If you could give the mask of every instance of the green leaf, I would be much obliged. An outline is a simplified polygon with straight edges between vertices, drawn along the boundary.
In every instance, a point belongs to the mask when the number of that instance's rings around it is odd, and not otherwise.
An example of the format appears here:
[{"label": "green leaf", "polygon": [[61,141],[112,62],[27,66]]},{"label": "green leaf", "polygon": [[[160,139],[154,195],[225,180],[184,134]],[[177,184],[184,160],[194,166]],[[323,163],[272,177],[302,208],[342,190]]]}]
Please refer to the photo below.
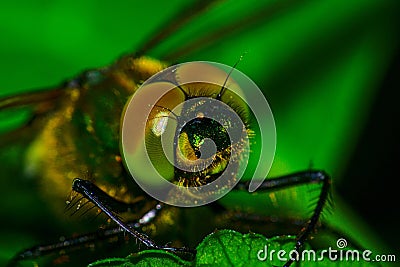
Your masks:
[{"label": "green leaf", "polygon": [[281,250],[289,251],[293,249],[295,240],[295,236],[279,236],[268,239],[260,234],[251,233],[242,235],[242,234],[232,230],[222,230],[213,233],[206,237],[197,249],[196,266],[266,266],[283,265],[283,263],[277,259],[263,261],[258,258],[258,254],[262,257],[264,253],[264,249],[267,245],[269,251],[274,250]]},{"label": "green leaf", "polygon": [[[156,250],[149,250],[140,252],[132,255],[126,258],[114,258],[101,260],[89,265],[90,267],[111,266],[138,266],[142,267],[146,266],[161,266],[166,267],[189,266],[203,267],[214,266],[255,266],[283,266],[290,257],[290,253],[293,251],[296,240],[296,236],[276,236],[271,238],[267,238],[262,235],[254,233],[242,234],[232,230],[219,230],[209,235],[198,245],[196,259],[192,262],[183,260],[177,256],[168,252]],[[321,258],[322,251],[315,251],[315,257],[312,256],[314,252],[309,244],[305,243],[302,251],[298,255],[300,261],[292,264],[291,266],[328,266],[330,267],[351,264],[351,266],[380,266],[379,264],[362,260],[360,251],[360,260],[345,261],[345,250],[342,251],[342,260],[333,261],[326,250]],[[340,254],[333,253],[338,259]]]},{"label": "green leaf", "polygon": [[126,267],[131,266],[139,267],[160,266],[166,267],[185,266],[192,266],[192,262],[185,261],[178,257],[178,256],[168,252],[159,250],[146,250],[132,255],[125,258],[113,258],[100,260],[93,263],[89,265],[90,267],[111,266],[124,266]]}]

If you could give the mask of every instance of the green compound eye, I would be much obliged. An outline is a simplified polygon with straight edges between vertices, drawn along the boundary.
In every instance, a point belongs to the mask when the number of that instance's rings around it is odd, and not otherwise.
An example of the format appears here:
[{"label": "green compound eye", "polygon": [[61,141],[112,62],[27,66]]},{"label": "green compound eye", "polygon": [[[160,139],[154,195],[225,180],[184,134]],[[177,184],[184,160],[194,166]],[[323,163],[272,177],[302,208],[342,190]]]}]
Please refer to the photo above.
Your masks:
[{"label": "green compound eye", "polygon": [[[192,62],[168,68],[150,78],[137,90],[128,103],[123,116],[121,149],[125,164],[132,176],[142,189],[155,198],[168,204],[181,206],[202,205],[218,199],[231,190],[240,179],[246,170],[250,152],[250,138],[253,133],[250,121],[252,116],[257,119],[257,110],[249,106],[240,85],[231,76],[232,68],[219,69],[217,63],[199,62]],[[262,128],[272,130],[263,143],[272,153],[260,166],[269,170],[275,146],[275,130],[270,110],[266,102],[255,106],[265,109],[260,113],[265,117],[270,116],[272,124]],[[246,96],[253,96],[252,99],[266,99],[255,94],[251,86],[246,86]],[[268,171],[257,176],[266,177]]]},{"label": "green compound eye", "polygon": [[[203,146],[205,146],[207,138],[215,141],[215,143],[218,152],[228,148],[231,145],[227,131],[224,127],[214,120],[207,118],[196,118],[191,121],[184,126],[180,135],[181,136],[185,134],[187,140],[196,157],[199,159],[202,155],[200,151]],[[182,142],[178,142],[179,146]],[[181,138],[178,139],[181,140]]]}]

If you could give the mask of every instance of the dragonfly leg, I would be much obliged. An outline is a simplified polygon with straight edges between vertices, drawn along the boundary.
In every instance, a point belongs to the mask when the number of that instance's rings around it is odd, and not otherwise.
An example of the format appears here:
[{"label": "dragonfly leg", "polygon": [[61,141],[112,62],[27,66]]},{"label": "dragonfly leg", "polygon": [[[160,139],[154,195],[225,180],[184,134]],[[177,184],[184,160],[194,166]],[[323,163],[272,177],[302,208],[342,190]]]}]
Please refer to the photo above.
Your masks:
[{"label": "dragonfly leg", "polygon": [[[296,186],[298,185],[318,183],[322,185],[318,200],[311,217],[305,224],[297,236],[294,249],[297,253],[304,244],[307,239],[315,228],[317,224],[329,195],[331,183],[330,177],[323,171],[310,170],[295,173],[279,177],[264,180],[263,182],[257,190],[257,192],[269,191]],[[247,182],[240,182],[236,185],[235,190],[248,190],[250,182],[246,181]],[[292,258],[283,266],[288,267],[296,260]]]}]

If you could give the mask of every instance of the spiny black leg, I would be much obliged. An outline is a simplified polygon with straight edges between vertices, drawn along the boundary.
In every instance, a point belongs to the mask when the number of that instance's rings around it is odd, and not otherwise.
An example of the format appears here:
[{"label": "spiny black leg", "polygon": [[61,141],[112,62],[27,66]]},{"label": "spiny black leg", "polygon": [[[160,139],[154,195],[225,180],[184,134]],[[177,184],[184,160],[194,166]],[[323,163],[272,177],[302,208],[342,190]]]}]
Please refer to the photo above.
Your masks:
[{"label": "spiny black leg", "polygon": [[[19,261],[33,259],[63,250],[70,249],[77,247],[96,241],[100,241],[108,239],[112,239],[114,237],[122,234],[125,230],[119,227],[106,228],[108,229],[99,230],[95,232],[74,237],[66,239],[65,240],[49,244],[36,246],[25,250],[15,256],[10,262],[9,266],[13,266]],[[138,221],[127,223],[128,227],[139,229],[144,226],[152,222],[153,220],[162,209],[162,204],[157,204],[154,208],[145,213]]]},{"label": "spiny black leg", "polygon": [[[298,235],[296,241],[295,250],[298,252],[303,245],[310,234],[315,228],[329,194],[331,182],[330,177],[323,171],[312,170],[308,171],[299,172],[284,176],[270,179],[266,179],[256,191],[269,191],[298,185],[316,183],[322,183],[322,187],[317,204],[310,219],[302,229]],[[235,189],[240,190],[248,190],[250,182],[249,181],[245,182],[239,182]],[[295,260],[291,259],[283,266],[287,267],[291,265]]]},{"label": "spiny black leg", "polygon": [[107,206],[107,202],[102,200],[107,199],[105,196],[107,194],[100,189],[91,182],[87,180],[76,178],[73,183],[72,189],[79,193],[94,204],[103,212],[123,229],[139,240],[141,242],[148,247],[152,248],[156,248],[158,246],[152,240],[145,235],[135,230],[130,227],[120,219],[116,213]]},{"label": "spiny black leg", "polygon": [[[137,213],[143,210],[148,201],[144,198],[138,200],[133,203],[126,203],[115,199],[111,197],[107,194],[95,186],[92,190],[96,190],[94,192],[104,205],[115,213],[122,213],[126,212],[133,213]],[[64,212],[67,212],[75,207],[75,206],[80,205],[77,209],[79,210],[84,205],[91,202],[86,200],[88,199],[80,194],[76,191],[72,191],[66,202],[67,204],[65,207]],[[81,201],[83,200],[87,201],[82,204]]]},{"label": "spiny black leg", "polygon": [[137,231],[119,218],[117,214],[107,206],[108,199],[112,198],[103,191],[91,182],[87,180],[76,178],[73,182],[73,190],[79,193],[90,201],[94,204],[111,219],[121,228],[130,234],[138,240],[148,248],[151,249],[158,249],[168,251],[175,253],[179,253],[193,255],[196,253],[195,251],[184,247],[180,248],[165,246],[159,246],[151,239],[146,235]]}]

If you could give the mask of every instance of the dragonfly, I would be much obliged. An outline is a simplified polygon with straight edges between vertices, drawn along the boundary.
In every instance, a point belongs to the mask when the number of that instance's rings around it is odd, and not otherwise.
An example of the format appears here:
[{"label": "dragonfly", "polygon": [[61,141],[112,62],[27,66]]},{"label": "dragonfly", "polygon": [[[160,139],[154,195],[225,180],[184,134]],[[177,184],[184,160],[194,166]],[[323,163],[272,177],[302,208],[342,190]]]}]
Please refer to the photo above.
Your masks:
[{"label": "dragonfly", "polygon": [[[169,55],[163,51],[157,51],[157,47],[158,43],[163,42],[170,33],[168,32],[169,28],[172,32],[177,31],[176,28],[183,27],[190,23],[190,19],[195,19],[200,17],[204,14],[208,14],[213,10],[219,14],[224,10],[231,15],[233,11],[229,10],[230,4],[226,3],[222,4],[212,3],[209,5],[204,5],[204,9],[200,9],[196,6],[196,12],[193,14],[186,10],[177,12],[180,18],[180,20],[172,19],[172,24],[167,26],[163,25],[167,30],[162,30],[160,35],[155,35],[155,38],[149,41],[143,46],[138,46],[136,50],[137,51],[135,57],[139,58],[141,54],[147,54],[154,55],[155,58],[159,58],[167,62],[179,59],[183,61],[190,58],[187,51],[198,51],[197,57],[200,59],[205,59],[201,57],[210,50],[210,43],[206,40],[214,40],[215,43],[222,39],[227,40],[235,40],[235,37],[239,35],[246,35],[246,31],[250,28],[254,28],[254,34],[256,35],[261,32],[268,32],[264,27],[268,28],[269,27],[278,20],[282,18],[288,12],[295,12],[299,7],[289,1],[287,3],[279,5],[262,5],[263,9],[257,13],[255,12],[258,8],[249,9],[248,14],[242,14],[242,17],[235,17],[234,20],[227,23],[225,28],[221,27],[222,30],[207,35],[192,43],[186,42],[182,45],[182,49],[165,49],[173,52]],[[12,134],[8,134],[6,135],[10,140],[15,139],[24,141],[19,143],[20,146],[25,147],[25,142],[31,145],[35,138],[36,138],[35,133],[41,132],[36,128],[35,131],[27,129],[35,129],[35,124],[43,120],[48,120],[47,116],[58,118],[66,116],[56,112],[60,110],[60,104],[55,103],[60,99],[65,103],[66,96],[64,88],[67,87],[82,86],[92,82],[96,83],[96,79],[100,77],[101,79],[102,72],[107,72],[110,70],[106,68],[102,69],[86,72],[77,78],[70,79],[67,83],[55,89],[42,94],[25,94],[23,98],[16,96],[16,103],[20,106],[28,107],[32,104],[35,104],[35,116],[25,122],[23,130],[19,128]],[[268,70],[262,69],[259,64],[254,64],[254,61],[259,59],[249,56],[257,51],[255,46],[252,53],[250,50],[244,61],[240,63],[243,68],[246,69],[246,64],[251,65],[257,65],[257,70],[249,73],[259,73],[260,80],[264,80],[267,88],[269,84],[271,85],[284,84],[284,80],[273,75],[272,76],[271,80],[262,76],[267,76]],[[65,198],[66,193],[70,191],[72,181],[70,180],[65,186],[54,187],[65,193],[55,192],[44,192],[41,194],[49,194],[53,193],[57,196],[48,197],[43,206],[49,206],[49,202],[56,202],[52,199]],[[293,166],[286,166],[281,167],[281,170],[303,169],[313,157],[312,155],[309,156],[305,155],[303,160],[301,160]],[[284,151],[278,152],[277,157],[277,165],[281,164],[284,165],[288,163],[283,160],[281,155],[285,155]],[[238,57],[242,52],[241,48],[234,48],[236,55],[230,59]],[[266,89],[266,94],[270,92],[270,98],[273,99],[277,97],[277,93],[274,94],[273,90],[269,91]],[[314,147],[313,149],[305,149],[300,153],[305,153],[304,150],[308,153],[317,153],[317,151]],[[60,208],[59,205],[55,205],[59,207],[49,208],[56,210],[53,212],[63,212],[64,208]],[[277,113],[280,117],[285,118],[285,112],[278,109]],[[112,157],[115,163],[120,161],[116,152]],[[233,34],[224,36],[222,32],[229,32],[233,30]],[[118,126],[113,125],[114,130],[109,132],[118,132]],[[292,150],[294,146],[292,140],[292,143],[288,142],[288,145]],[[118,62],[123,63],[128,57],[124,57]],[[318,160],[314,160],[316,165],[323,165]],[[187,16],[188,22],[181,14],[188,14]],[[267,37],[267,41],[271,41],[273,37]],[[278,46],[280,42],[271,42],[277,46]],[[174,24],[176,20],[183,25]],[[8,139],[4,138],[2,140],[5,144]],[[142,80],[146,77],[139,77],[138,80]],[[220,50],[216,49],[216,54],[219,54]],[[111,123],[107,123],[107,127],[111,127]],[[57,202],[59,203],[65,203],[65,199],[62,201]],[[222,203],[230,201],[226,200],[221,200]],[[263,25],[259,27],[254,27],[254,25]],[[34,150],[34,146],[30,146],[30,149]],[[6,112],[9,108],[3,107]],[[293,87],[291,93],[295,94]],[[114,118],[119,117],[116,115],[111,116]],[[127,202],[133,202],[138,200],[131,200]],[[120,106],[123,107],[124,103],[120,103]],[[273,169],[273,172],[278,173],[278,171]],[[190,235],[195,235],[193,230]],[[251,49],[248,47],[244,47],[244,49]],[[74,95],[68,96],[72,99]],[[287,204],[281,204],[281,206],[285,206]],[[45,209],[40,205],[40,209]],[[305,210],[309,211],[311,209],[307,208]],[[274,59],[271,55],[270,60]],[[277,68],[279,69],[279,63],[275,63],[278,64]],[[214,36],[220,36],[219,39]],[[274,36],[272,32],[270,36]],[[276,62],[280,62],[276,58]],[[296,70],[296,66],[292,67]],[[38,96],[38,100],[34,98]],[[3,98],[9,100],[11,98]],[[220,57],[223,59],[223,55]],[[283,68],[282,64],[280,68]],[[115,113],[121,113],[120,111]],[[154,44],[155,48],[152,47]],[[235,8],[240,9],[240,7]],[[182,39],[187,40],[187,38]],[[120,166],[115,168],[120,168]],[[93,174],[88,174],[89,176]]]}]

